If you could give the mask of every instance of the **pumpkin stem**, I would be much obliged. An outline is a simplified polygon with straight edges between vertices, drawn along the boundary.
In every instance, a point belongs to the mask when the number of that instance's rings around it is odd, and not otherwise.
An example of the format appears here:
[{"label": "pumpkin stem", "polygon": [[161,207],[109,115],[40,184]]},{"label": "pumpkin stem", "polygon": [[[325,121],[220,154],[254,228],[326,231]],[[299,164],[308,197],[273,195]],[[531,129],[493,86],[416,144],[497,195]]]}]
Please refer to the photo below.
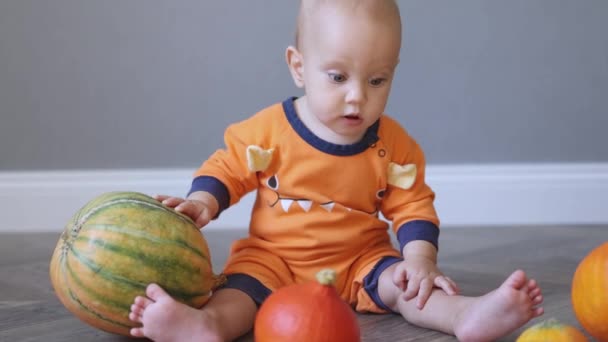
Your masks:
[{"label": "pumpkin stem", "polygon": [[336,280],[336,272],[332,269],[322,269],[316,274],[316,278],[318,282],[322,285],[330,286],[334,285],[334,284]]},{"label": "pumpkin stem", "polygon": [[214,291],[219,287],[225,284],[227,280],[227,278],[225,274],[222,273],[218,275],[213,275],[213,283],[211,287],[211,290]]}]

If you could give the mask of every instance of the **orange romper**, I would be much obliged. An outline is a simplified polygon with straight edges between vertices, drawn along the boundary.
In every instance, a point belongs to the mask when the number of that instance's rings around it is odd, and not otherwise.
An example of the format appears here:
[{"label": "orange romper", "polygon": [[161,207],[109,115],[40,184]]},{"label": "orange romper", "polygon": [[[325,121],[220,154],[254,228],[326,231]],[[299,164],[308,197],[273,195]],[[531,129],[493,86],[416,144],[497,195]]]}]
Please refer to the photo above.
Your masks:
[{"label": "orange romper", "polygon": [[190,192],[207,191],[215,196],[222,210],[236,203],[248,192],[257,190],[257,197],[252,211],[248,237],[234,242],[224,272],[229,278],[228,287],[238,288],[249,294],[258,305],[275,289],[289,284],[311,280],[321,268],[333,268],[338,274],[336,288],[343,299],[360,312],[386,312],[390,310],[380,300],[376,290],[380,273],[393,263],[402,260],[400,251],[393,247],[388,232],[388,223],[379,217],[380,213],[391,222],[402,248],[409,241],[423,239],[437,246],[439,222],[433,205],[434,194],[424,181],[425,160],[420,147],[397,122],[385,115],[369,128],[361,141],[351,145],[336,145],[323,140],[313,134],[299,119],[294,106],[294,97],[265,109],[246,120],[229,126],[225,133],[225,149],[218,150],[196,171]]}]

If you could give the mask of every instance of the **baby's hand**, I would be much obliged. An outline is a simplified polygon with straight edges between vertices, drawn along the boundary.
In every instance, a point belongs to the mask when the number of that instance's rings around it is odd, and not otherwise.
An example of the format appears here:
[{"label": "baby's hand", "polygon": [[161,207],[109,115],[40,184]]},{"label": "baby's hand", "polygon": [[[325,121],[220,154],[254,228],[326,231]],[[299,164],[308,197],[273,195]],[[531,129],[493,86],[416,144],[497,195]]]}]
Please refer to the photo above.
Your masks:
[{"label": "baby's hand", "polygon": [[458,288],[455,282],[440,272],[434,261],[426,257],[408,257],[408,259],[399,263],[396,268],[393,274],[393,281],[395,285],[404,291],[403,295],[404,301],[409,301],[417,296],[417,300],[416,304],[419,309],[423,309],[434,287],[440,288],[449,295],[454,295],[458,293]]},{"label": "baby's hand", "polygon": [[205,226],[213,217],[212,210],[202,201],[191,199],[184,199],[179,197],[175,197],[163,195],[156,195],[154,198],[170,208],[174,208],[178,212],[182,213],[191,218],[199,229]]}]

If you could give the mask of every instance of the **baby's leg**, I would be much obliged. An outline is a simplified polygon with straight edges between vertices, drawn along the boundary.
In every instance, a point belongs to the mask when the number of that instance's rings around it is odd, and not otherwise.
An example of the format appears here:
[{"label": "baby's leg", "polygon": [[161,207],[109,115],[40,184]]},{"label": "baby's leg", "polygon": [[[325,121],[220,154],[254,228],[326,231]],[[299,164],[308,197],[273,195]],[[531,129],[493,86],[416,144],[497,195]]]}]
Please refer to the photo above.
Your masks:
[{"label": "baby's leg", "polygon": [[441,290],[435,288],[422,311],[417,308],[415,299],[407,301],[403,300],[403,292],[392,282],[392,273],[397,264],[394,264],[383,272],[380,277],[378,289],[381,300],[390,308],[399,313],[410,323],[457,336],[460,341],[492,341],[506,335],[520,327],[533,318],[539,316],[543,313],[543,309],[539,306],[542,302],[541,290],[535,280],[529,280],[523,271],[519,270],[511,274],[497,289],[479,297],[450,296]]},{"label": "baby's leg", "polygon": [[209,301],[202,309],[195,309],[174,300],[159,286],[152,284],[146,288],[146,297],[137,297],[131,308],[130,319],[143,325],[141,328],[132,328],[131,335],[138,337],[146,337],[157,342],[172,341],[231,341],[246,333],[252,328],[257,308],[255,303],[250,296],[239,290],[227,288],[214,292]]}]

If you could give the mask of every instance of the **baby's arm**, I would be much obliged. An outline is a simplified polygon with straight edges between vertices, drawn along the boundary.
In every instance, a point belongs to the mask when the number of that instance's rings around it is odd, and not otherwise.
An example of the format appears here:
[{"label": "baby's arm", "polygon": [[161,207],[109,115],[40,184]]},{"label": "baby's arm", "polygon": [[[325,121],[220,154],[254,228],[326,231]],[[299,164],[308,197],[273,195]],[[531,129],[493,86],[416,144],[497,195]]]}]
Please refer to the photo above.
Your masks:
[{"label": "baby's arm", "polygon": [[175,210],[184,214],[191,218],[199,229],[205,226],[212,219],[216,216],[219,210],[219,205],[217,200],[211,193],[204,191],[194,191],[186,199],[162,195],[155,196],[155,198],[163,203],[163,204],[175,209]]},{"label": "baby's arm", "polygon": [[449,295],[457,294],[459,290],[456,284],[449,278],[441,273],[437,266],[437,249],[432,243],[422,240],[415,240],[407,243],[403,248],[402,253],[404,260],[395,269],[393,276],[393,283],[404,291],[403,298],[407,301],[417,297],[417,307],[422,310],[431,293],[434,286],[438,287],[444,290]]}]

